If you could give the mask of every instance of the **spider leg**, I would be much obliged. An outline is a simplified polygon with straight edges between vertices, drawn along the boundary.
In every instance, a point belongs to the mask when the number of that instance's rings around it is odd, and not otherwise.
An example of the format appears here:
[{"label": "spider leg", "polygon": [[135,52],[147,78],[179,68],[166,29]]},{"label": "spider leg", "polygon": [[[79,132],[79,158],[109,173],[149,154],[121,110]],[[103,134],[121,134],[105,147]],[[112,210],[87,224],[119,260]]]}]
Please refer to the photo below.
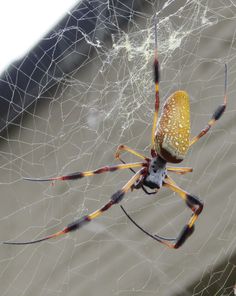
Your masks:
[{"label": "spider leg", "polygon": [[155,145],[155,135],[158,117],[159,105],[159,86],[160,74],[157,49],[157,20],[155,15],[154,19],[154,23],[155,27],[154,32],[155,30],[155,40],[154,59],[154,65],[153,63],[154,69],[154,73],[155,91],[155,108],[153,122],[152,130],[151,149],[151,153],[152,157],[156,156],[156,152],[154,147]]},{"label": "spider leg", "polygon": [[115,154],[115,158],[121,160],[124,164],[124,160],[123,162],[120,157],[121,152],[126,151],[134,155],[147,161],[148,160],[150,159],[132,149],[125,145],[119,145],[117,149]]},{"label": "spider leg", "polygon": [[65,180],[73,180],[80,179],[84,177],[92,176],[94,175],[103,173],[108,172],[112,172],[117,170],[134,168],[138,168],[147,166],[147,164],[146,163],[138,162],[137,163],[133,163],[123,164],[112,166],[105,166],[96,170],[83,172],[76,172],[71,174],[60,176],[48,178],[24,178],[25,180],[32,181],[46,181]]},{"label": "spider leg", "polygon": [[213,114],[211,120],[210,120],[205,128],[201,130],[201,132],[191,140],[190,141],[189,147],[196,143],[200,138],[206,134],[209,130],[223,114],[226,108],[227,102],[227,66],[225,63],[225,78],[224,95],[224,100],[223,104],[219,105],[218,107]]},{"label": "spider leg", "polygon": [[80,228],[89,222],[96,218],[100,216],[112,206],[119,203],[123,199],[124,195],[128,192],[129,189],[131,189],[135,182],[139,179],[142,174],[144,174],[144,170],[142,169],[141,169],[119,190],[111,196],[110,201],[104,205],[104,206],[90,214],[84,216],[78,219],[67,225],[64,229],[46,237],[35,240],[23,242],[3,242],[3,244],[14,245],[25,245],[32,244],[48,240],[65,234],[69,232],[74,231]]},{"label": "spider leg", "polygon": [[167,241],[162,243],[165,243],[168,247],[173,248],[179,248],[187,239],[193,232],[194,230],[194,224],[202,211],[203,207],[203,203],[199,198],[194,195],[192,195],[182,189],[176,185],[176,184],[168,175],[164,182],[164,186],[169,188],[180,195],[181,198],[185,201],[187,206],[191,209],[193,213],[188,222],[183,228],[178,237],[171,243]]},{"label": "spider leg", "polygon": [[131,222],[144,233],[153,239],[171,248],[173,248],[172,244],[170,242],[177,240],[174,238],[169,238],[157,235],[154,234],[154,235],[150,233],[138,224],[127,212],[121,204],[120,206],[121,208],[124,213]]},{"label": "spider leg", "polygon": [[193,195],[191,195],[183,190],[177,186],[175,182],[168,176],[165,180],[164,186],[168,187],[179,194],[185,201],[187,205],[193,212],[193,214],[186,225],[185,225],[177,238],[169,238],[153,234],[150,233],[143,228],[134,220],[131,217],[122,206],[120,206],[123,211],[129,220],[144,233],[155,240],[171,248],[177,249],[178,248],[182,245],[193,232],[194,230],[194,223],[195,223],[203,208],[203,202]]},{"label": "spider leg", "polygon": [[120,206],[122,210],[130,221],[138,228],[147,235],[155,240],[156,240],[164,244],[165,244],[165,242],[161,240],[169,241],[172,241],[176,239],[172,238],[167,238],[160,236],[153,235],[151,234],[143,228],[134,220],[132,218],[127,212],[121,204]]},{"label": "spider leg", "polygon": [[168,171],[178,174],[185,174],[193,171],[193,168],[189,167],[167,167],[167,171]]}]

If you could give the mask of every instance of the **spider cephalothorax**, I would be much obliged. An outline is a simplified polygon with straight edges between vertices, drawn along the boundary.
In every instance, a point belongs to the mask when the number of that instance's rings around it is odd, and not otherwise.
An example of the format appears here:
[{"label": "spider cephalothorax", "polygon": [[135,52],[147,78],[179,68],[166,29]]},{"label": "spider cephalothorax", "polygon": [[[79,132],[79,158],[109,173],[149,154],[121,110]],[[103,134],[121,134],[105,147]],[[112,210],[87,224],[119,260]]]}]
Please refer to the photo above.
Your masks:
[{"label": "spider cephalothorax", "polygon": [[[187,92],[179,90],[175,92],[165,101],[159,121],[158,122],[159,100],[159,67],[157,53],[157,24],[155,19],[155,42],[154,65],[155,95],[155,109],[152,129],[150,158],[143,155],[124,145],[120,145],[117,149],[115,157],[124,163],[113,166],[105,166],[96,170],[83,172],[79,172],[57,177],[39,179],[31,178],[24,178],[33,181],[73,180],[108,172],[112,172],[122,169],[130,169],[134,174],[130,180],[119,190],[113,194],[108,202],[104,206],[90,214],[84,216],[67,225],[64,229],[53,234],[40,239],[24,242],[4,242],[5,244],[22,245],[36,243],[50,239],[78,229],[99,216],[116,204],[120,203],[129,190],[142,188],[146,194],[154,194],[163,186],[167,187],[178,194],[184,201],[187,206],[193,213],[187,223],[176,238],[168,238],[157,235],[152,235],[145,230],[132,219],[122,206],[121,207],[126,215],[138,228],[151,237],[161,243],[171,248],[179,248],[194,231],[194,225],[203,208],[203,202],[197,197],[180,188],[168,174],[170,172],[178,174],[184,174],[192,171],[192,168],[184,167],[169,167],[166,163],[178,163],[183,160],[189,148],[204,135],[205,135],[225,111],[227,100],[226,90],[227,82],[227,67],[225,64],[225,77],[224,100],[223,104],[218,107],[209,121],[206,127],[196,136],[190,139],[190,121],[189,98]],[[120,154],[125,151],[130,153],[143,160],[140,162],[126,164],[120,157]],[[145,187],[155,190],[152,192],[148,192]],[[137,173],[134,169],[138,169]]]},{"label": "spider cephalothorax", "polygon": [[151,160],[149,163],[147,170],[147,174],[144,178],[143,183],[143,185],[148,187],[151,189],[159,189],[162,187],[163,183],[164,180],[167,174],[166,163],[166,161],[160,157],[158,156],[156,157],[151,159]]}]

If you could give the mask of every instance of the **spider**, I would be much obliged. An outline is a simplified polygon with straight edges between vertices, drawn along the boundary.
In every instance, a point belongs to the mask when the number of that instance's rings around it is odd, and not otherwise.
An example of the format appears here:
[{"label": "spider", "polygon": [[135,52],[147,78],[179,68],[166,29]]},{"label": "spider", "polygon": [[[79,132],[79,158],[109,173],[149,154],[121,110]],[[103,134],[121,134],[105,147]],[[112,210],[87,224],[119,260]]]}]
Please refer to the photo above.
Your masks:
[{"label": "spider", "polygon": [[[160,72],[158,59],[157,46],[157,22],[154,17],[155,42],[154,55],[154,60],[155,106],[151,137],[151,157],[147,157],[124,145],[119,145],[114,157],[123,163],[112,166],[106,166],[92,171],[78,172],[62,176],[47,178],[23,178],[30,181],[75,180],[107,172],[112,172],[124,169],[130,169],[134,174],[126,184],[119,190],[112,195],[110,199],[104,206],[99,209],[76,220],[69,224],[62,230],[48,236],[36,240],[21,242],[7,241],[2,243],[10,245],[21,245],[32,244],[48,240],[79,229],[94,219],[100,216],[114,205],[120,203],[128,191],[141,188],[146,194],[154,194],[163,186],[168,188],[177,193],[185,202],[187,206],[193,212],[187,223],[176,238],[168,238],[157,235],[153,235],[149,233],[135,222],[125,210],[121,205],[121,207],[128,218],[140,229],[149,236],[168,247],[178,249],[194,231],[194,225],[203,209],[203,202],[196,196],[187,192],[179,187],[169,175],[168,173],[185,174],[192,171],[192,168],[186,167],[177,167],[167,166],[167,163],[180,163],[184,158],[189,148],[205,135],[225,111],[227,102],[227,64],[225,68],[224,100],[222,105],[218,106],[205,128],[202,129],[198,135],[190,139],[190,117],[189,96],[186,91],[179,90],[175,92],[169,97],[165,101],[159,120],[158,121],[159,101],[159,86]],[[124,151],[132,154],[141,159],[141,162],[131,163],[125,163],[120,156]],[[152,190],[150,193],[147,188]],[[137,172],[133,169],[139,169]]]}]

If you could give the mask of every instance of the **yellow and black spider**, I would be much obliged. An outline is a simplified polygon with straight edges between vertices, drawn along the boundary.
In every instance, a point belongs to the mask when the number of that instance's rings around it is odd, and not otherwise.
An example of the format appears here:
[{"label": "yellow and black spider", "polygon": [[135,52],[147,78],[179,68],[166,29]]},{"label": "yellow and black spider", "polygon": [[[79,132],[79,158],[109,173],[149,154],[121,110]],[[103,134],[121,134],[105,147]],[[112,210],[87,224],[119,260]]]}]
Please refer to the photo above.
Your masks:
[{"label": "yellow and black spider", "polygon": [[[188,222],[183,228],[177,238],[167,238],[150,234],[136,223],[121,206],[122,209],[130,220],[139,228],[144,232],[161,243],[171,248],[179,248],[194,231],[194,224],[203,208],[203,202],[197,197],[181,189],[169,176],[167,172],[173,172],[179,174],[184,174],[192,171],[192,168],[184,167],[169,167],[166,163],[180,163],[184,158],[189,148],[208,132],[208,131],[222,115],[225,111],[227,100],[226,90],[227,88],[227,67],[225,64],[225,77],[224,100],[223,104],[216,109],[206,127],[196,136],[190,139],[190,118],[189,97],[187,92],[179,90],[174,92],[165,102],[158,122],[159,100],[159,66],[157,52],[157,23],[155,17],[155,41],[154,64],[155,94],[155,107],[151,139],[151,158],[144,156],[130,148],[124,145],[120,145],[117,149],[115,157],[124,163],[114,166],[106,166],[93,171],[82,172],[78,172],[63,176],[42,179],[28,178],[25,180],[38,181],[73,180],[108,172],[112,172],[122,169],[130,169],[134,174],[130,180],[119,190],[111,196],[110,201],[101,208],[70,223],[64,229],[53,234],[40,239],[24,242],[4,242],[4,244],[19,245],[33,244],[59,236],[78,229],[94,219],[100,216],[114,205],[120,203],[126,193],[130,190],[142,188],[146,194],[154,194],[163,186],[170,188],[180,196],[191,210],[192,214]],[[124,151],[128,152],[143,160],[140,162],[126,164],[120,157],[120,153]],[[154,192],[148,192],[146,188],[154,189]],[[141,168],[136,172],[132,169]]]}]

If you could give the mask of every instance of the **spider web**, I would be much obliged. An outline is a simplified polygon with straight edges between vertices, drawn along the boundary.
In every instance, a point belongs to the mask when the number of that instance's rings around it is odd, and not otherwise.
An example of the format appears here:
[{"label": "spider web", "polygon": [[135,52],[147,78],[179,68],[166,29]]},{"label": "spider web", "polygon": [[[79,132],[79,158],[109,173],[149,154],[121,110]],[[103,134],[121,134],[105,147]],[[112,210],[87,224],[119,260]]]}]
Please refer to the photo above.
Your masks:
[{"label": "spider web", "polygon": [[[85,36],[85,41],[93,47],[93,51],[88,53],[83,64],[41,95],[32,108],[26,109],[22,118],[1,136],[1,172],[0,177],[1,189],[0,226],[1,240],[26,241],[54,233],[78,217],[91,212],[103,205],[115,191],[122,187],[132,175],[129,170],[95,176],[72,182],[37,183],[23,181],[22,177],[44,177],[94,169],[109,164],[116,164],[114,153],[119,144],[125,144],[145,155],[149,155],[154,101],[154,87],[152,71],[154,40],[153,17],[157,12],[158,24],[158,51],[161,68],[160,94],[162,103],[175,89],[186,89],[191,96],[191,113],[192,135],[197,134],[205,125],[218,105],[223,102],[224,78],[224,63],[228,64],[228,104],[226,112],[214,128],[192,148],[182,165],[194,167],[194,172],[183,176],[173,176],[178,185],[203,199],[205,203],[204,210],[196,224],[196,231],[179,250],[170,250],[147,237],[130,223],[117,205],[81,230],[41,244],[28,246],[0,246],[0,287],[1,295],[151,295],[234,295],[233,289],[236,279],[236,233],[235,172],[236,168],[235,139],[236,92],[234,88],[236,67],[235,23],[236,7],[234,1],[189,1],[146,2],[143,11],[134,10],[125,30],[116,26],[117,17],[112,20],[117,29],[107,42]],[[172,237],[177,235],[191,213],[177,196],[164,188],[155,196],[148,197],[141,191],[128,192],[123,204],[135,220],[151,232]],[[124,154],[125,161],[137,161],[134,157]],[[64,34],[61,29],[58,39]]]}]

